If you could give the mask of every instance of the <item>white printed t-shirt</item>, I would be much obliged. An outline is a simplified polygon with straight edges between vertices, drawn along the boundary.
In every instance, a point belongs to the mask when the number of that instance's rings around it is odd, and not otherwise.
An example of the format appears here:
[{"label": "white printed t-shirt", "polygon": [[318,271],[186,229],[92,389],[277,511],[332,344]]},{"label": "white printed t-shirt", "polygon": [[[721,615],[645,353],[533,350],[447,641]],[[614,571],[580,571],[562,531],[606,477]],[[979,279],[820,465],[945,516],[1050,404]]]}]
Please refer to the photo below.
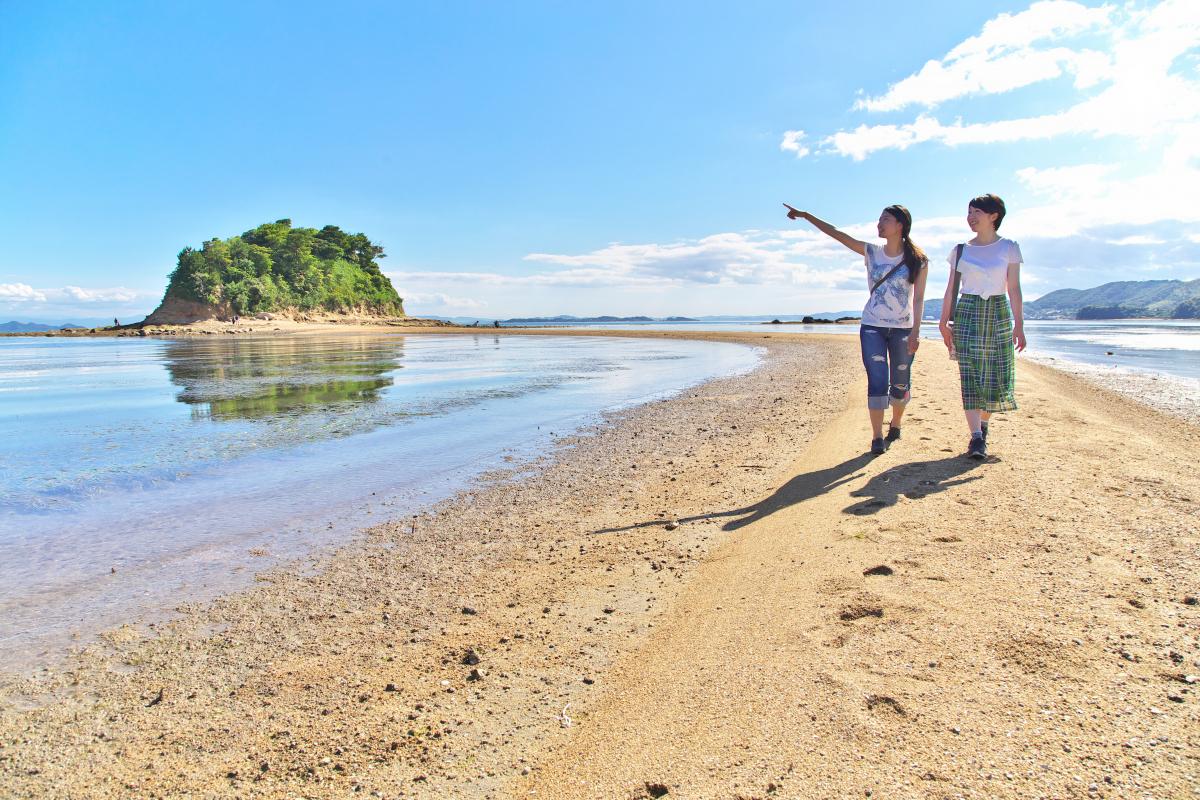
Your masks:
[{"label": "white printed t-shirt", "polygon": [[[996,241],[982,246],[966,244],[964,248],[962,258],[956,269],[962,274],[960,289],[961,294],[978,295],[985,298],[1005,294],[1007,287],[1007,271],[1010,264],[1019,263],[1023,261],[1018,243],[1009,239],[1001,238]],[[957,246],[948,255],[947,261],[954,269]]]},{"label": "white printed t-shirt", "polygon": [[[862,313],[861,324],[880,327],[912,328],[912,303],[913,285],[908,279],[908,267],[902,267],[889,277],[878,289],[871,293]],[[885,255],[883,246],[867,243],[864,255],[864,262],[867,268],[867,282],[868,290],[903,259],[903,249],[899,255],[892,257]]]}]

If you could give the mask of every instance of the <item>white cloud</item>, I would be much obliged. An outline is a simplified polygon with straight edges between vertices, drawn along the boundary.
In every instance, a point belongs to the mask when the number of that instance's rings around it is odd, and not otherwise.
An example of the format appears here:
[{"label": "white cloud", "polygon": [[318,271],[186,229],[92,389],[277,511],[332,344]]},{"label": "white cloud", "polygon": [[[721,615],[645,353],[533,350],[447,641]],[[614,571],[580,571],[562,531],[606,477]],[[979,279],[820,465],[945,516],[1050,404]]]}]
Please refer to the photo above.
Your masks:
[{"label": "white cloud", "polygon": [[1092,8],[1066,0],[1045,0],[1018,14],[1002,14],[986,23],[981,33],[960,43],[941,60],[930,60],[916,73],[890,86],[884,95],[857,100],[854,108],[872,111],[896,111],[915,104],[930,108],[949,100],[969,95],[1002,93],[1072,73],[1078,88],[1093,86],[1111,70],[1110,60],[1105,54],[1092,50],[1061,47],[1039,49],[1034,45],[1046,41],[1056,41],[1090,31],[1108,29],[1113,11],[1113,6]]},{"label": "white cloud", "polygon": [[540,269],[528,274],[516,275],[479,271],[460,272],[404,271],[388,274],[396,282],[417,293],[402,293],[408,303],[440,294],[461,295],[467,286],[490,298],[489,307],[500,309],[518,295],[537,291],[539,297],[555,296],[565,289],[588,288],[588,296],[658,298],[679,298],[716,291],[766,292],[772,296],[790,295],[840,297],[847,286],[864,282],[860,258],[815,230],[788,229],[783,231],[750,231],[719,233],[699,239],[667,243],[613,244],[587,252],[565,254],[533,253],[525,259]]},{"label": "white cloud", "polygon": [[112,304],[126,303],[154,297],[152,293],[122,287],[100,288],[86,288],[70,285],[52,288],[36,288],[24,283],[0,284],[0,301],[32,302],[46,304]]},{"label": "white cloud", "polygon": [[1057,167],[1042,169],[1030,167],[1018,170],[1016,174],[1019,180],[1034,193],[1044,195],[1054,195],[1064,199],[1085,200],[1090,197],[1095,197],[1102,193],[1116,167],[1108,164],[1085,164],[1066,167]]},{"label": "white cloud", "polygon": [[[867,285],[861,259],[825,235],[797,222],[795,227],[772,231],[754,230],[718,233],[698,239],[665,243],[613,244],[590,251],[570,254],[532,254],[526,258],[538,271],[517,275],[480,271],[460,272],[406,271],[389,274],[396,283],[414,291],[402,293],[408,303],[429,313],[450,309],[431,305],[443,299],[466,301],[469,314],[486,304],[498,316],[524,316],[557,313],[805,313],[859,308]],[[1164,263],[1171,263],[1177,274],[1200,273],[1200,237],[1176,226],[1131,219],[1109,200],[1108,189],[1086,205],[1069,200],[1036,208],[1021,208],[1005,220],[1004,233],[1021,241],[1028,261],[1022,275],[1030,296],[1069,286],[1080,288],[1110,281],[1154,276]],[[929,297],[940,295],[948,273],[946,257],[956,244],[972,236],[962,215],[917,218],[912,239],[927,252],[931,266]],[[1102,165],[1083,165],[1078,168],[1023,171],[1028,182],[1051,194],[1065,191],[1068,198],[1093,189],[1096,179],[1111,172]],[[862,241],[877,241],[874,221],[837,225]],[[1136,244],[1146,248],[1132,268],[1123,246]]]},{"label": "white cloud", "polygon": [[[861,258],[820,232],[796,222],[796,227],[773,231],[754,230],[718,233],[698,239],[667,243],[613,244],[587,252],[568,254],[533,253],[524,260],[544,267],[540,271],[519,275],[480,271],[446,272],[411,270],[389,273],[393,281],[417,292],[400,292],[407,302],[417,303],[441,293],[460,295],[464,287],[477,287],[488,296],[507,291],[557,290],[578,288],[647,293],[677,293],[712,287],[740,291],[759,286],[778,292],[820,293],[862,291],[865,279]],[[913,229],[913,240],[926,250],[932,262],[938,262],[958,242],[968,235],[964,216],[919,219]],[[842,230],[857,238],[873,242],[877,240],[875,221],[839,225]],[[843,303],[861,300],[856,293],[843,296]]]},{"label": "white cloud", "polygon": [[1107,240],[1107,244],[1118,246],[1155,245],[1165,244],[1167,240],[1151,235],[1132,235],[1114,239]]},{"label": "white cloud", "polygon": [[780,145],[780,149],[787,152],[794,152],[797,158],[802,158],[810,154],[811,149],[801,143],[806,137],[804,130],[790,130],[785,132],[784,137]]},{"label": "white cloud", "polygon": [[[580,255],[532,254],[526,260],[572,267],[566,274],[583,269],[596,270],[611,285],[635,285],[639,282],[685,284],[781,284],[827,288],[836,285],[843,276],[841,272],[814,268],[805,255],[829,252],[826,245],[813,246],[814,237],[826,238],[818,233],[785,236],[778,232],[745,231],[737,233],[719,233],[696,240],[663,244],[613,245]],[[842,249],[840,254],[844,259],[846,250]]]},{"label": "white cloud", "polygon": [[1098,231],[1100,239],[1111,240],[1103,231],[1114,226],[1184,225],[1193,226],[1200,222],[1200,203],[1195,203],[1194,188],[1200,181],[1200,122],[1176,127],[1174,142],[1163,151],[1161,161],[1152,170],[1130,175],[1122,174],[1120,165],[1093,164],[1044,169],[1028,168],[1017,171],[1018,177],[1044,204],[1021,210],[1020,222],[1038,234],[1056,237],[1077,234],[1087,230]]},{"label": "white cloud", "polygon": [[51,299],[61,299],[83,303],[115,303],[130,302],[142,297],[147,297],[147,293],[121,287],[94,289],[88,289],[71,285],[67,285],[58,290],[46,290]]},{"label": "white cloud", "polygon": [[[616,275],[605,269],[572,269],[521,275],[512,275],[501,273],[470,271],[457,272],[423,271],[419,270],[389,273],[393,280],[403,281],[407,284],[422,282],[450,282],[458,284],[476,284],[487,287],[575,287],[580,288],[625,285],[647,288],[663,288],[677,283],[672,281],[634,278]],[[550,261],[555,256],[541,256]]]},{"label": "white cloud", "polygon": [[1026,11],[1015,14],[1002,13],[985,24],[980,34],[969,38],[951,50],[947,56],[947,60],[955,60],[1013,47],[1015,43],[1028,45],[1044,39],[1057,39],[1093,28],[1108,26],[1113,9],[1111,5],[1091,8],[1069,0],[1045,0],[1033,4]]},{"label": "white cloud", "polygon": [[[1178,127],[1200,119],[1200,85],[1191,71],[1175,69],[1178,59],[1200,47],[1200,7],[1192,0],[1167,0],[1144,12],[1124,11],[1118,25],[1112,8],[1090,9],[1068,2],[1039,3],[1020,15],[1002,15],[985,25],[983,33],[958,45],[943,62],[929,62],[922,71],[894,85],[884,97],[860,100],[858,106],[875,110],[895,110],[914,103],[929,106],[965,94],[1006,92],[1052,76],[1065,64],[1075,71],[1077,89],[1105,85],[1098,93],[1075,102],[1061,111],[1037,116],[971,123],[958,120],[946,124],[927,113],[906,124],[862,125],[851,131],[841,131],[821,139],[822,151],[861,160],[880,150],[901,150],[926,141],[952,146],[1038,140],[1065,135],[1122,136],[1145,140],[1177,134]],[[1103,29],[1109,41],[1109,53],[1063,48],[1032,50],[1029,43],[1090,28]],[[1010,52],[1001,45],[1005,31],[1025,48]],[[1028,20],[1032,32],[1022,35],[1021,16],[1038,10],[1038,15]],[[970,59],[970,77],[952,72]]]},{"label": "white cloud", "polygon": [[24,283],[6,283],[0,285],[0,300],[9,301],[26,302],[30,301],[37,302],[45,302],[47,298],[45,294]]},{"label": "white cloud", "polygon": [[889,149],[905,150],[911,145],[936,139],[940,137],[944,128],[936,119],[922,114],[914,122],[901,125],[861,125],[853,131],[841,131],[821,140],[826,152],[833,152],[860,161],[877,151]]},{"label": "white cloud", "polygon": [[413,292],[406,292],[398,289],[398,293],[403,298],[407,311],[412,314],[414,308],[419,308],[430,310],[465,311],[479,311],[487,308],[489,302],[468,297],[454,296],[438,292],[427,293]]},{"label": "white cloud", "polygon": [[[860,101],[857,107],[884,111],[914,104],[929,107],[951,97],[1007,91],[1065,70],[1075,70],[1076,90],[1063,104],[1062,110],[1036,116],[979,122],[957,119],[946,123],[925,111],[908,123],[865,125],[820,139],[821,150],[861,160],[881,150],[902,150],[928,141],[948,146],[1043,140],[1066,135],[1131,138],[1146,154],[1160,153],[1160,162],[1148,168],[1127,163],[1092,163],[1019,169],[1015,175],[1032,196],[1005,223],[1005,234],[1030,242],[1034,260],[1055,268],[1036,275],[1050,287],[1090,285],[1127,276],[1115,267],[1128,261],[1127,246],[1140,246],[1137,269],[1153,270],[1170,263],[1180,275],[1197,272],[1194,242],[1172,228],[1200,223],[1200,209],[1192,189],[1200,179],[1200,89],[1195,57],[1200,46],[1200,5],[1186,0],[1168,0],[1153,6],[1089,9],[1074,3],[1039,3],[1019,14],[999,16],[940,60],[891,87],[883,96]],[[913,237],[928,248],[942,250],[963,237],[962,219],[952,218],[938,229],[918,221]],[[1068,48],[1064,38],[1084,32],[1107,41],[1102,59],[1090,50]],[[990,72],[1010,70],[1017,78],[1009,83]],[[1096,91],[1081,91],[1095,83]]]}]

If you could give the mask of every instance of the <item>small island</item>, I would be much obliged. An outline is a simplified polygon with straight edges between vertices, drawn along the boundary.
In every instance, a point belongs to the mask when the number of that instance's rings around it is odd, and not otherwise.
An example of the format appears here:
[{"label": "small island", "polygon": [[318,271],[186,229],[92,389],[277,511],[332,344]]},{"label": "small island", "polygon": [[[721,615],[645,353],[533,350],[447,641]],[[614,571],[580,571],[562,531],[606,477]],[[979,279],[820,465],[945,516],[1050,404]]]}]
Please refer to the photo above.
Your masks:
[{"label": "small island", "polygon": [[319,229],[293,226],[290,219],[279,219],[227,239],[212,238],[199,248],[185,247],[180,253],[160,306],[139,325],[183,325],[205,320],[234,320],[240,317],[269,314],[296,316],[312,312],[386,318],[405,317],[402,300],[376,261],[384,256],[383,248],[361,233],[350,234],[331,224]]},{"label": "small island", "polygon": [[853,316],[841,316],[834,318],[809,316],[805,316],[799,320],[783,320],[776,318],[759,324],[774,325],[801,325],[840,324],[852,322],[859,322],[860,318]]},{"label": "small island", "polygon": [[607,315],[588,317],[578,317],[570,315],[558,315],[551,317],[535,317],[515,318],[504,320],[508,324],[561,324],[590,323],[647,323],[656,322],[654,318],[647,316],[631,316],[623,317]]}]

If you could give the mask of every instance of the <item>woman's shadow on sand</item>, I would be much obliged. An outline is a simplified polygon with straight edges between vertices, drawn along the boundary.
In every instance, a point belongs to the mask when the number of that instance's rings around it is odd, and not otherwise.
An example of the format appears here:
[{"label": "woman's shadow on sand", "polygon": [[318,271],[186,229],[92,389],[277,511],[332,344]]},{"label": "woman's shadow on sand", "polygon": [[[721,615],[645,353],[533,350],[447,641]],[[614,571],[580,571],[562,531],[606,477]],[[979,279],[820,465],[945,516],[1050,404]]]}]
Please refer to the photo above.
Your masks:
[{"label": "woman's shadow on sand", "polygon": [[982,474],[966,475],[984,462],[959,456],[901,464],[875,476],[864,486],[851,492],[851,497],[866,498],[845,508],[842,513],[860,516],[875,514],[879,509],[896,504],[901,495],[911,500],[918,500],[928,495],[945,491],[950,488],[981,479]]},{"label": "woman's shadow on sand", "polygon": [[[862,487],[851,492],[850,496],[866,498],[843,509],[843,513],[861,516],[876,513],[879,509],[895,504],[901,494],[913,500],[979,479],[981,475],[965,476],[983,462],[957,456],[938,459],[901,464],[873,477]],[[862,469],[876,457],[867,453],[847,460],[835,466],[795,476],[762,501],[745,507],[678,518],[679,523],[716,519],[727,519],[721,530],[733,531],[759,521],[779,511],[819,496],[863,476]],[[665,520],[657,519],[626,526],[596,530],[596,535],[663,525]]]}]

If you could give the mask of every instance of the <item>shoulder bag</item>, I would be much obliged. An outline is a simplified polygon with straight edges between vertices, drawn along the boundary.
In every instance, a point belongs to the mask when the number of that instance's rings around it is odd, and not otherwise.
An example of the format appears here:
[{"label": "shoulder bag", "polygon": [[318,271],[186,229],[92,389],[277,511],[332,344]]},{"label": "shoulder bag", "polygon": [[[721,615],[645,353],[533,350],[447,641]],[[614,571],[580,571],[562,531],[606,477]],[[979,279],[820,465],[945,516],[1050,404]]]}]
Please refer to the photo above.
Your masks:
[{"label": "shoulder bag", "polygon": [[[958,269],[958,265],[963,253],[965,247],[965,243],[959,243],[956,248],[955,257],[953,267],[953,283],[950,302],[950,311],[948,319],[949,324],[953,327],[953,320],[957,304],[961,279],[961,273]],[[957,360],[957,354],[952,343],[949,349],[949,358],[952,360]]]}]

